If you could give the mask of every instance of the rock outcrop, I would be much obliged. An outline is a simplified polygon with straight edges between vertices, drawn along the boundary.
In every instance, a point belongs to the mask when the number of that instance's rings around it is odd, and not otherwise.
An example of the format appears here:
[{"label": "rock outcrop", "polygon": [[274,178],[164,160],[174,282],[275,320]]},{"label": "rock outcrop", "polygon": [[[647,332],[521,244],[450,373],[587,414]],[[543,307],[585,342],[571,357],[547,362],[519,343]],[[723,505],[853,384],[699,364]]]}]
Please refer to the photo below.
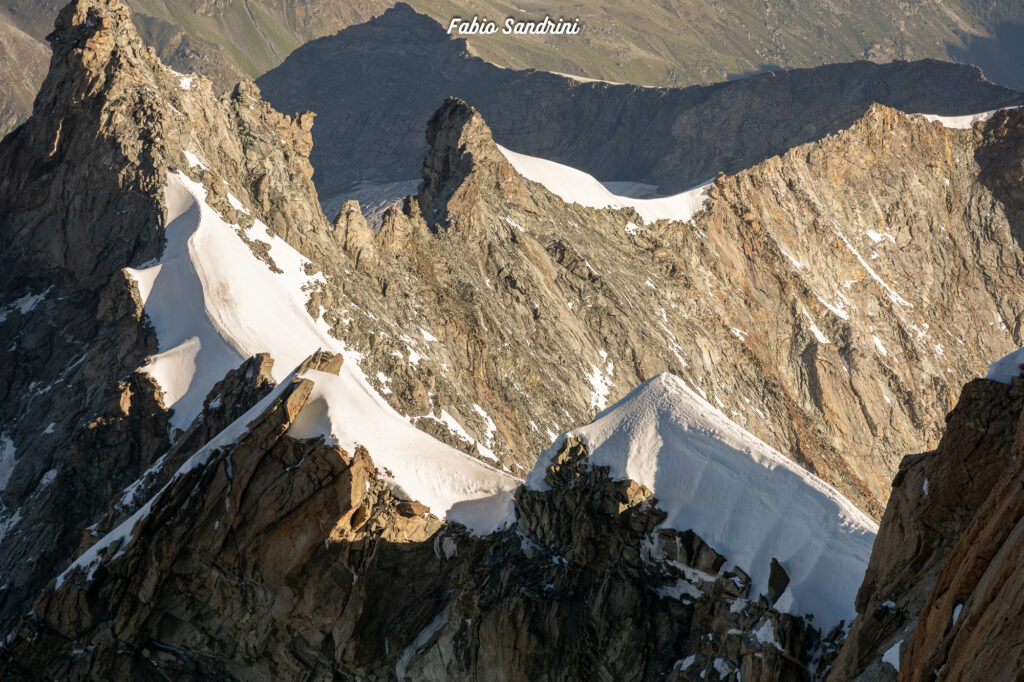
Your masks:
[{"label": "rock outcrop", "polygon": [[[171,72],[144,46],[117,0],[77,0],[62,12],[52,38],[55,58],[32,117],[0,145],[0,332],[12,345],[0,351],[0,454],[7,472],[0,513],[0,627],[11,627],[53,581],[4,654],[23,673],[66,677],[156,676],[153,662],[173,676],[325,676],[469,678],[477,674],[555,678],[547,664],[564,653],[573,676],[612,678],[717,675],[790,679],[828,663],[842,634],[819,633],[745,592],[743,576],[719,574],[724,558],[693,533],[660,538],[670,557],[650,556],[641,541],[658,521],[656,506],[640,488],[585,468],[571,447],[551,475],[587,485],[517,498],[518,524],[482,541],[390,492],[367,453],[283,434],[312,389],[306,379],[287,385],[236,448],[207,447],[211,437],[269,395],[271,358],[256,356],[212,389],[196,422],[176,430],[169,396],[140,368],[161,349],[144,304],[148,293],[131,274],[161,256],[168,224],[168,173],[201,185],[209,208],[272,271],[280,271],[256,221],[307,258],[306,274],[317,281],[301,292],[310,319],[342,341],[378,392],[425,433],[521,475],[557,433],[582,423],[650,376],[669,369],[749,431],[840,489],[863,509],[880,516],[899,454],[933,448],[956,390],[993,359],[1022,344],[1020,159],[1024,114],[1011,110],[963,131],[875,105],[846,130],[715,181],[693,221],[644,221],[637,212],[572,205],[520,175],[501,152],[479,110],[449,99],[431,120],[421,190],[385,216],[376,236],[354,204],[346,204],[332,225],[321,212],[311,175],[313,115],[282,116],[265,104],[251,82],[220,98],[205,79]],[[55,579],[81,551],[91,568]],[[883,638],[857,635],[867,652]]]},{"label": "rock outcrop", "polygon": [[[163,187],[169,168],[181,168],[203,183],[210,204],[244,234],[257,218],[324,272],[324,285],[309,293],[308,309],[363,358],[364,372],[393,406],[438,439],[523,474],[554,434],[581,423],[648,377],[667,370],[680,375],[754,434],[821,476],[877,517],[899,454],[933,447],[957,386],[1019,342],[1019,206],[1015,182],[1020,113],[1004,113],[971,131],[956,131],[877,107],[849,130],[715,182],[704,211],[691,223],[644,224],[635,213],[572,206],[519,175],[498,150],[479,111],[453,100],[433,118],[422,192],[386,217],[376,237],[351,203],[332,226],[320,211],[311,178],[312,115],[282,116],[260,101],[255,85],[241,83],[230,96],[216,97],[208,80],[172,73],[143,45],[117,2],[80,2],[65,9],[53,37],[56,56],[32,117],[0,147],[0,234],[5,337],[1,414],[14,468],[4,499],[3,618],[14,619],[48,579],[68,562],[82,535],[175,441],[155,386],[132,373],[160,348],[142,310],[140,293],[121,269],[140,266],[161,254],[166,211]],[[254,252],[269,259],[268,247],[246,236]],[[864,199],[857,205],[835,179]]]},{"label": "rock outcrop", "polygon": [[551,491],[519,493],[515,502],[517,524],[482,539],[436,519],[415,502],[397,500],[383,482],[365,449],[349,453],[319,440],[295,440],[286,432],[312,393],[313,381],[297,379],[280,388],[235,443],[200,449],[138,515],[111,533],[47,590],[0,650],[4,668],[16,678],[105,679],[175,679],[334,678],[445,680],[454,679],[704,679],[799,680],[820,664],[821,634],[800,618],[775,611],[765,598],[753,594],[742,570],[719,571],[725,560],[691,533],[660,532],[662,550],[652,551],[648,538],[664,515],[648,492],[634,482],[609,480],[606,469],[590,467],[582,443],[569,441],[548,472]]},{"label": "rock outcrop", "polygon": [[[1016,456],[1014,448],[1024,396],[1020,389],[987,380],[976,380],[965,386],[956,407],[950,412],[942,440],[934,451],[906,457],[901,464],[856,605],[859,615],[833,668],[831,679],[840,680],[885,678],[887,671],[880,657],[893,646],[910,642],[927,599],[936,589],[936,579],[950,560],[955,546],[985,502],[1008,475]],[[888,670],[894,680],[896,671]]]},{"label": "rock outcrop", "polygon": [[[1012,165],[1021,115],[1010,111],[971,131],[956,130],[876,106],[850,129],[713,183],[703,209],[690,223],[668,222],[646,225],[630,211],[595,210],[567,203],[518,175],[495,149],[478,112],[453,99],[435,116],[421,193],[387,216],[375,241],[379,258],[359,263],[377,282],[392,320],[445,320],[426,331],[440,342],[412,340],[419,359],[410,368],[432,398],[476,436],[479,422],[450,395],[463,391],[495,421],[494,439],[476,441],[526,469],[531,463],[514,455],[544,448],[546,431],[562,431],[654,374],[667,370],[685,378],[756,435],[832,483],[865,508],[880,516],[900,454],[933,447],[960,385],[1020,342],[1019,276],[1021,261]],[[367,352],[368,374],[394,375],[395,349],[383,334]],[[422,392],[406,389],[395,400],[407,413],[423,414]],[[562,390],[535,393],[539,381]],[[442,134],[436,127],[446,120],[454,129]],[[517,422],[505,421],[510,405]]]},{"label": "rock outcrop", "polygon": [[911,113],[968,114],[1024,102],[1022,94],[987,82],[976,68],[931,60],[877,64],[866,61],[768,73],[749,78],[679,89],[651,88],[574,80],[554,73],[505,69],[472,56],[464,40],[451,37],[436,21],[401,2],[378,18],[302,45],[257,81],[269,102],[281,111],[313,110],[322,118],[314,133],[316,144],[312,157],[318,190],[324,199],[352,197],[345,194],[356,182],[382,183],[416,178],[426,149],[422,134],[423,123],[447,96],[457,96],[481,111],[499,143],[515,151],[567,163],[606,181],[628,180],[660,186],[664,194],[685,190],[721,173],[736,173],[774,155],[848,127],[876,102]]},{"label": "rock outcrop", "polygon": [[[1019,675],[1024,661],[1019,645],[1019,616],[1024,600],[1024,572],[1020,566],[1022,519],[1024,515],[1024,456],[1019,418],[1012,446],[1012,458],[999,477],[993,476],[990,492],[950,552],[918,617],[918,624],[903,653],[901,664],[901,679],[912,681],[932,679],[1009,679]],[[1015,392],[1019,400],[1024,382],[1019,382]]]},{"label": "rock outcrop", "polygon": [[1015,649],[1020,629],[1016,626],[1022,592],[1018,544],[1022,482],[1021,417],[1024,404],[1024,377],[1014,377],[1011,385],[981,379],[966,385],[955,409],[949,415],[946,431],[936,451],[907,457],[901,466],[857,602],[858,615],[832,669],[829,680],[928,679],[1012,679],[1020,669],[1021,660]]}]

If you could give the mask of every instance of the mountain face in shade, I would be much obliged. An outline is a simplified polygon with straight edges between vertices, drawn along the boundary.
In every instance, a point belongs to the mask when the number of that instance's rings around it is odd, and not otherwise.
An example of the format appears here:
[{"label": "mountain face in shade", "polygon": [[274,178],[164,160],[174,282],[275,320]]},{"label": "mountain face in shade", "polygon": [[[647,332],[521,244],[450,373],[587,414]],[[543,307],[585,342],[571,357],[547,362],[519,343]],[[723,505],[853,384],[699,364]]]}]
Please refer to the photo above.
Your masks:
[{"label": "mountain face in shade", "polygon": [[[36,113],[0,146],[0,231],[3,349],[0,409],[5,458],[3,568],[5,589],[0,594],[4,624],[23,611],[52,568],[66,563],[115,494],[136,479],[176,441],[164,390],[148,373],[135,371],[164,349],[144,307],[145,298],[124,268],[141,268],[163,254],[167,241],[166,175],[170,167],[189,167],[184,150],[201,154],[209,169],[216,158],[226,170],[207,175],[208,200],[247,225],[245,215],[229,203],[228,189],[274,209],[260,213],[274,228],[288,232],[286,225],[303,225],[302,251],[331,248],[316,235],[330,232],[315,199],[303,148],[308,154],[310,117],[297,120],[281,116],[254,98],[255,87],[242,84],[231,96],[215,97],[209,82],[175,73],[160,64],[133,31],[127,10],[118,2],[76,2],[62,10],[51,41],[56,56],[36,103]],[[219,418],[197,427],[200,434],[237,416],[236,406],[227,405]],[[279,198],[284,177],[294,195],[288,202]]]},{"label": "mountain face in shade", "polygon": [[986,82],[976,68],[934,61],[899,62],[883,65],[861,62],[765,74],[737,81],[679,89],[663,89],[580,81],[545,72],[503,69],[468,54],[465,40],[450,38],[437,22],[401,3],[374,20],[306,44],[257,81],[269,103],[283,112],[313,110],[319,117],[312,159],[318,191],[325,200],[345,193],[354,183],[399,181],[416,178],[425,149],[421,125],[447,96],[457,96],[479,110],[493,131],[497,142],[512,150],[557,161],[588,172],[603,181],[629,180],[657,185],[666,193],[676,193],[710,179],[720,172],[733,173],[786,150],[848,127],[876,102],[910,113],[967,114],[1024,102],[1024,95]]},{"label": "mountain face in shade", "polygon": [[[947,0],[940,5],[902,6],[879,0],[838,0],[827,7],[811,1],[751,3],[735,0],[710,5],[699,0],[688,0],[668,6],[646,1],[625,6],[605,0],[580,5],[569,3],[515,8],[519,19],[541,21],[545,17],[579,17],[584,33],[567,43],[563,36],[498,35],[471,38],[471,51],[491,63],[514,68],[534,68],[624,82],[677,87],[716,82],[768,71],[866,59],[877,63],[922,58],[950,59],[980,66],[991,81],[1019,89],[1020,38],[1024,17],[1014,2],[976,3],[971,0]],[[350,0],[344,3],[319,0],[283,3],[275,0],[129,0],[133,20],[145,44],[154,48],[163,62],[182,72],[197,72],[211,79],[220,90],[229,92],[240,78],[255,78],[280,65],[291,52],[307,42],[369,20],[396,5],[395,0]],[[45,74],[45,39],[64,0],[0,0],[0,51],[14,32],[21,34],[18,51],[7,51],[3,64],[5,82],[0,91],[0,111],[15,112],[4,132],[30,114],[32,98]],[[509,7],[493,0],[439,3],[434,0],[413,0],[412,5],[446,28],[453,16],[485,16],[500,21],[509,15]],[[29,49],[26,38],[39,42]]]}]

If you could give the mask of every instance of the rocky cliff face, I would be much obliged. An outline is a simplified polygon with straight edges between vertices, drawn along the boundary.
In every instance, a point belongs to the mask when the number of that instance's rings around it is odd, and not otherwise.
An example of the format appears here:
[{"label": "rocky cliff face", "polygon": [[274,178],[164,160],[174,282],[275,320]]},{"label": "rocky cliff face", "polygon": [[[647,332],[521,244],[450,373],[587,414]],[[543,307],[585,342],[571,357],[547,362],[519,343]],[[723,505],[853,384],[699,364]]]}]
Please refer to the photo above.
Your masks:
[{"label": "rocky cliff face", "polygon": [[[684,377],[751,431],[834,484],[864,507],[880,515],[900,453],[923,450],[937,443],[943,418],[961,384],[1020,342],[1018,288],[1020,261],[1015,204],[1004,184],[983,179],[997,170],[985,160],[1019,155],[1011,133],[1022,125],[1018,113],[1002,114],[985,127],[961,132],[877,106],[847,131],[715,182],[703,210],[690,223],[664,222],[638,227],[639,217],[627,211],[595,210],[564,202],[518,175],[495,149],[480,116],[454,100],[435,116],[420,195],[386,216],[381,233],[358,248],[359,268],[375,279],[393,320],[444,320],[425,330],[440,342],[414,340],[419,360],[408,365],[417,381],[432,377],[424,395],[464,425],[479,443],[525,469],[531,463],[515,453],[539,451],[548,436],[665,369]],[[392,375],[396,349],[383,334],[367,352],[368,374]],[[424,414],[427,404],[404,388],[393,399],[409,414]],[[496,423],[492,438],[478,421],[458,403],[479,405]],[[537,393],[540,384],[561,389]]]},{"label": "rocky cliff face", "polygon": [[692,187],[722,172],[733,173],[790,148],[848,127],[876,102],[908,112],[968,114],[1023,102],[1021,94],[986,82],[975,68],[934,61],[900,62],[883,65],[861,62],[771,73],[745,79],[682,89],[664,89],[575,81],[552,73],[503,69],[469,55],[464,40],[450,38],[441,25],[401,3],[374,20],[305,44],[257,81],[269,102],[283,112],[314,110],[320,117],[312,160],[321,197],[345,197],[352,184],[364,181],[387,182],[416,178],[426,149],[421,125],[447,96],[457,96],[481,111],[499,143],[513,150],[562,162],[607,181],[629,180],[657,185],[670,194]]},{"label": "rocky cliff face", "polygon": [[[662,530],[656,552],[648,542],[653,529],[665,516],[650,491],[629,480],[611,481],[606,469],[589,465],[581,442],[568,439],[548,470],[548,492],[519,491],[515,504],[518,523],[486,538],[475,538],[458,525],[444,524],[415,502],[397,500],[381,480],[367,451],[346,452],[319,440],[296,440],[287,433],[314,390],[311,379],[295,379],[277,389],[245,417],[249,428],[235,443],[203,447],[134,518],[101,541],[47,591],[0,650],[4,666],[15,678],[108,679],[113,677],[198,679],[307,678],[419,679],[710,679],[797,680],[822,663],[822,635],[801,618],[775,611],[766,597],[750,594],[749,578],[742,570],[720,571],[726,560],[693,534]],[[328,369],[333,359],[320,355],[316,366]]]},{"label": "rocky cliff face", "polygon": [[857,603],[858,614],[829,678],[835,680],[918,679],[1010,679],[1020,667],[1020,658],[1014,654],[1016,612],[1020,598],[1018,552],[1015,541],[1020,501],[1020,427],[1024,380],[1016,376],[1010,385],[980,379],[966,386],[955,409],[949,414],[946,430],[937,450],[906,458],[900,468]]},{"label": "rocky cliff face", "polygon": [[[243,231],[257,217],[313,262],[329,284],[311,293],[309,305],[352,348],[364,354],[365,372],[396,408],[441,440],[522,474],[555,433],[577,424],[654,373],[673,370],[722,406],[743,426],[836,485],[865,509],[880,514],[898,453],[928,448],[957,385],[1020,341],[1017,284],[1019,211],[1013,180],[1019,115],[1007,113],[972,131],[955,131],[878,108],[847,131],[715,183],[705,210],[692,224],[645,225],[635,214],[570,205],[518,175],[498,151],[479,113],[453,100],[431,121],[423,190],[374,235],[351,204],[331,226],[318,210],[309,162],[312,116],[283,117],[261,102],[250,83],[219,99],[206,81],[170,72],[141,44],[120,5],[78,3],[64,10],[53,38],[56,56],[33,118],[0,149],[6,335],[15,340],[4,364],[4,431],[15,466],[3,503],[23,524],[6,535],[9,587],[3,596],[13,617],[49,572],[27,569],[27,558],[55,568],[68,559],[80,529],[168,448],[173,438],[154,386],[131,374],[158,349],[123,267],[140,265],[160,254],[165,210],[162,189],[167,168],[182,167],[203,183],[213,206]],[[109,476],[111,444],[136,439],[119,475]],[[80,504],[58,504],[64,479],[83,482]],[[857,188],[862,204],[852,204],[832,179]],[[30,534],[42,518],[55,519],[54,532]]]},{"label": "rocky cliff face", "polygon": [[228,189],[309,254],[336,248],[314,196],[307,159],[311,118],[284,118],[259,101],[256,87],[242,83],[231,96],[216,98],[208,81],[176,74],[160,64],[131,27],[128,11],[117,2],[78,2],[62,11],[51,39],[55,56],[32,117],[0,146],[0,235],[2,307],[0,326],[5,343],[0,368],[0,420],[4,449],[3,534],[0,555],[2,622],[9,623],[54,571],[69,560],[82,533],[119,493],[168,448],[174,436],[159,389],[147,375],[135,373],[159,347],[144,313],[140,293],[121,268],[143,264],[161,254],[165,219],[164,178],[169,167],[186,167],[208,185],[211,200],[243,224],[253,221],[228,201]]}]

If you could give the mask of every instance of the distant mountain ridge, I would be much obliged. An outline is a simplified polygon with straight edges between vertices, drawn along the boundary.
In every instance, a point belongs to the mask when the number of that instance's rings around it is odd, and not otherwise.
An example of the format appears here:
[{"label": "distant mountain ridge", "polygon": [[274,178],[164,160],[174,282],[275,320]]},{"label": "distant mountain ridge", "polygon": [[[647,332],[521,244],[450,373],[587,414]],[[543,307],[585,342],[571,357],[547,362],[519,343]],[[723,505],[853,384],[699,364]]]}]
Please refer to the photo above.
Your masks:
[{"label": "distant mountain ridge", "polygon": [[0,137],[24,120],[31,109],[33,99],[46,73],[50,55],[48,46],[0,17]]},{"label": "distant mountain ridge", "polygon": [[425,148],[421,124],[447,96],[458,96],[482,112],[499,143],[512,150],[557,161],[585,171],[604,181],[627,180],[660,186],[663,192],[676,193],[714,177],[718,172],[733,173],[773,155],[848,127],[876,102],[911,113],[966,114],[1024,103],[1024,94],[986,82],[976,68],[934,61],[879,65],[863,62],[773,73],[709,86],[666,90],[574,80],[548,72],[504,70],[469,54],[464,40],[450,38],[439,23],[401,3],[374,20],[306,44],[257,81],[265,98],[280,111],[314,111],[318,115],[312,161],[320,197],[327,202],[359,182],[394,182],[416,178]]},{"label": "distant mountain ridge", "polygon": [[[184,169],[202,181],[208,201],[268,265],[281,270],[272,247],[277,236],[323,273],[322,284],[303,292],[305,308],[355,352],[369,384],[398,412],[435,439],[522,476],[556,434],[584,421],[649,377],[670,370],[761,440],[833,485],[869,515],[880,515],[899,454],[933,444],[957,389],[991,359],[1020,344],[1019,199],[1013,184],[1014,150],[1001,133],[1020,124],[1021,111],[1004,112],[963,131],[875,105],[839,133],[714,181],[698,214],[647,222],[637,211],[580,206],[521,176],[498,147],[482,114],[461,100],[450,99],[429,119],[418,194],[382,216],[382,229],[374,235],[357,204],[344,204],[332,223],[323,216],[312,180],[313,115],[280,116],[249,82],[220,98],[209,80],[164,68],[120,17],[115,29],[84,24],[89,12],[128,13],[114,0],[79,1],[63,11],[56,58],[31,119],[0,146],[0,201],[2,331],[15,341],[4,353],[1,411],[13,469],[4,499],[11,527],[0,562],[11,587],[0,594],[3,618],[13,618],[54,568],[66,564],[84,527],[170,448],[190,410],[156,373],[138,370],[165,351],[129,270],[147,270],[166,248],[167,169]],[[192,446],[212,425],[239,413],[229,410],[180,436]]]},{"label": "distant mountain ridge", "polygon": [[[496,0],[438,3],[433,0],[412,0],[412,5],[446,27],[453,16],[484,16],[499,21],[510,15],[527,20],[579,16],[585,30],[578,37],[477,36],[469,43],[473,53],[498,65],[519,69],[534,68],[620,82],[677,87],[711,83],[767,71],[865,59],[881,63],[902,59],[938,58],[979,64],[994,81],[1024,89],[1019,70],[1019,37],[1024,27],[1024,7],[1004,0],[992,3],[964,0],[904,5],[878,0],[838,0],[826,5],[810,0],[753,2],[746,0],[710,3],[694,0],[661,5],[650,1],[625,6],[611,0],[538,6],[527,3],[512,7]],[[239,79],[257,77],[279,65],[297,46],[370,19],[396,4],[391,0],[352,0],[341,3],[324,0],[130,0],[134,20],[145,42],[156,50],[163,61],[180,71],[201,73],[213,79],[219,88],[228,92]],[[63,0],[0,0],[0,22],[43,42]],[[43,75],[19,54],[9,67],[17,88],[33,94]],[[16,112],[14,122],[26,118],[31,102],[14,101]]]},{"label": "distant mountain ridge", "polygon": [[[563,3],[511,6],[492,0],[440,3],[429,0],[412,0],[411,4],[446,27],[452,17],[484,17],[501,22],[508,16],[526,20],[578,16],[584,28],[578,40],[497,35],[470,41],[475,54],[504,67],[543,69],[614,81],[678,87],[719,81],[767,70],[807,67],[862,59],[877,61],[931,58],[977,60],[1001,74],[1013,73],[1015,33],[1024,22],[1024,10],[1008,2],[982,3],[972,0],[947,0],[943,3],[903,6],[878,0],[855,2],[841,0],[826,7],[808,0],[790,3],[737,0],[710,4],[691,0],[662,7],[656,3],[635,3],[629,6],[605,0],[583,4]],[[132,0],[133,18],[145,40],[175,69],[203,72],[227,89],[241,76],[253,78],[278,65],[296,46],[377,16],[397,3],[392,0],[358,0],[342,3],[315,0],[287,3],[276,0]],[[61,0],[3,0],[0,4],[16,27],[40,40],[48,32]]]}]

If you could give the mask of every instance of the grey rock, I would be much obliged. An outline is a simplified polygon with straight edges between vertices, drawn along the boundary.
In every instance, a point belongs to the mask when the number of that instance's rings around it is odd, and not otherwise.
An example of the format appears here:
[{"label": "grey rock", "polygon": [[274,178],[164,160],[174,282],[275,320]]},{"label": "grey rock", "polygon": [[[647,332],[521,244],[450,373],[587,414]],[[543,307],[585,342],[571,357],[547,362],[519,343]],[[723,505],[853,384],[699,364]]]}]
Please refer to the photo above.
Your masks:
[{"label": "grey rock", "polygon": [[[581,443],[569,441],[547,473],[551,491],[517,491],[517,525],[480,539],[437,520],[416,502],[396,500],[383,485],[366,450],[348,453],[319,439],[296,441],[285,433],[312,391],[311,380],[293,381],[235,444],[212,452],[204,464],[173,480],[138,522],[129,541],[87,571],[75,569],[60,586],[46,591],[0,652],[5,669],[15,674],[77,680],[174,675],[177,679],[330,678],[445,680],[495,679],[580,680],[730,679],[739,674],[754,680],[806,679],[820,635],[801,619],[734,594],[726,577],[696,574],[648,547],[650,532],[664,516],[651,496],[633,481],[610,481],[606,469],[590,467]],[[753,634],[770,627],[775,644]]]}]

